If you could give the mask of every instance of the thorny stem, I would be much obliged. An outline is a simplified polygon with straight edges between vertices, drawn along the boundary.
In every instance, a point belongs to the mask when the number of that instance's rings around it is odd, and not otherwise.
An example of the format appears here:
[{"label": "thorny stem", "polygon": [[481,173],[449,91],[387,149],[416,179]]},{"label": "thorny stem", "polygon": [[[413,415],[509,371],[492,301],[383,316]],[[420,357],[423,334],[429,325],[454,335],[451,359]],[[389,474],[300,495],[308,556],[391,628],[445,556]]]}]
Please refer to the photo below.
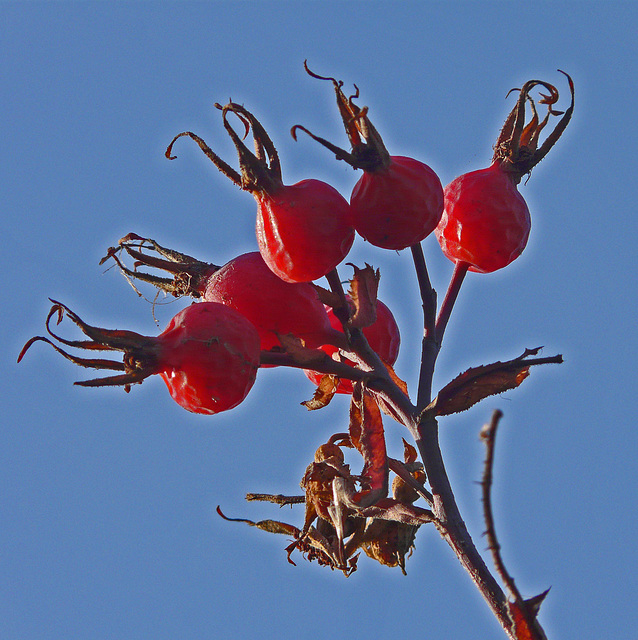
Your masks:
[{"label": "thorny stem", "polygon": [[430,337],[434,335],[436,316],[437,295],[431,284],[423,252],[422,245],[419,243],[410,247],[413,257],[422,301],[424,320],[424,337]]},{"label": "thorny stem", "polygon": [[[508,614],[506,597],[475,546],[458,509],[441,454],[438,438],[438,424],[433,414],[423,414],[420,421],[416,417],[422,415],[391,379],[380,376],[369,381],[369,388],[379,391],[382,397],[388,397],[395,407],[399,407],[401,421],[412,433],[420,453],[432,492],[426,499],[433,507],[434,520],[439,530],[475,583],[502,626],[511,637],[511,620]],[[456,267],[439,318],[444,318],[440,327],[435,325],[436,293],[430,283],[423,255],[419,247],[415,246],[412,251],[422,296],[424,315],[424,346],[419,393],[419,407],[423,401],[427,405],[431,399],[431,386],[435,362],[440,348],[442,336],[461,285],[469,265],[465,264]],[[383,373],[384,367],[365,340],[359,341],[360,329],[351,329],[350,340],[354,350],[375,373]],[[326,276],[331,288],[343,301],[345,297],[336,269]]]},{"label": "thorny stem", "polygon": [[547,640],[546,636],[536,617],[539,606],[547,594],[548,590],[529,601],[524,600],[513,578],[506,568],[500,552],[501,546],[497,539],[492,508],[491,494],[496,434],[499,423],[503,415],[501,411],[495,410],[490,421],[480,430],[480,436],[486,447],[486,453],[481,484],[484,516],[486,527],[485,533],[488,543],[488,547],[491,552],[494,565],[510,596],[518,606],[523,615],[530,630],[535,634],[534,640]]},{"label": "thorny stem", "polygon": [[370,346],[361,329],[348,327],[349,314],[346,296],[336,267],[325,276],[333,293],[337,295],[342,305],[334,308],[334,313],[342,323],[344,331],[353,352],[357,354],[365,364],[376,375],[365,384],[378,394],[393,407],[400,422],[409,428],[415,424],[414,419],[416,409],[408,397],[398,386],[389,373],[385,365],[378,355]]}]

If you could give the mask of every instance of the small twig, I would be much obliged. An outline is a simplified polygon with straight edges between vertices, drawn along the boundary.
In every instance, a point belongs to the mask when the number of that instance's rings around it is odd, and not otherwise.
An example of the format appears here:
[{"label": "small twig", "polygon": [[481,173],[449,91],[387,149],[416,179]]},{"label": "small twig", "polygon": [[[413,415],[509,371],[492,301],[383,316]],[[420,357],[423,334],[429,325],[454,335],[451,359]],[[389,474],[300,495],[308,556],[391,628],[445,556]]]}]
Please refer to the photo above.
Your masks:
[{"label": "small twig", "polygon": [[376,373],[362,370],[332,359],[326,354],[317,350],[317,357],[306,356],[305,352],[301,357],[285,351],[261,351],[260,358],[261,365],[286,366],[294,368],[309,369],[325,374],[331,374],[343,378],[356,381],[363,381],[370,382],[370,380],[376,377]]},{"label": "small twig", "polygon": [[490,421],[484,425],[480,432],[480,437],[484,441],[486,448],[483,476],[481,481],[483,506],[486,529],[485,533],[496,570],[515,604],[524,617],[527,628],[525,637],[531,640],[547,640],[545,633],[536,617],[538,609],[549,590],[530,600],[524,600],[513,578],[509,573],[506,568],[500,552],[501,547],[496,535],[491,499],[491,489],[493,478],[493,467],[496,431],[503,414],[500,410],[495,410]]},{"label": "small twig", "polygon": [[285,496],[281,494],[276,494],[246,493],[246,501],[264,501],[274,503],[282,506],[305,503],[305,496]]},{"label": "small twig", "polygon": [[507,599],[498,582],[490,572],[469,533],[459,510],[446,470],[441,451],[438,436],[438,426],[436,418],[431,415],[422,415],[415,434],[416,443],[426,471],[433,497],[433,512],[442,525],[439,529],[443,538],[450,546],[459,560],[470,576],[506,632],[509,638],[514,639],[511,629],[511,621],[507,608]]},{"label": "small twig", "polygon": [[415,408],[408,397],[397,385],[388,372],[386,366],[375,351],[369,345],[362,329],[348,327],[349,313],[347,299],[336,267],[325,276],[332,291],[341,300],[341,306],[333,308],[336,316],[342,323],[344,331],[353,351],[370,370],[362,379],[371,390],[378,392],[397,410],[397,415],[405,426],[414,429],[414,422],[413,417],[416,413]]},{"label": "small twig", "polygon": [[513,579],[508,572],[505,566],[500,553],[500,546],[496,534],[492,509],[491,496],[491,489],[493,477],[493,465],[496,433],[499,421],[504,414],[499,410],[495,410],[490,422],[484,425],[480,432],[480,436],[486,447],[486,452],[483,475],[481,483],[484,515],[486,530],[485,534],[488,541],[488,547],[491,552],[496,570],[514,600],[518,601],[522,599]]},{"label": "small twig", "polygon": [[345,333],[348,338],[349,335],[348,330],[349,312],[347,298],[336,267],[325,276],[333,293],[338,296],[340,303],[339,307],[334,307],[334,313],[341,322]]},{"label": "small twig", "polygon": [[431,284],[421,244],[419,243],[410,247],[412,254],[423,307],[424,323],[424,337],[435,337],[436,312],[437,295]]}]

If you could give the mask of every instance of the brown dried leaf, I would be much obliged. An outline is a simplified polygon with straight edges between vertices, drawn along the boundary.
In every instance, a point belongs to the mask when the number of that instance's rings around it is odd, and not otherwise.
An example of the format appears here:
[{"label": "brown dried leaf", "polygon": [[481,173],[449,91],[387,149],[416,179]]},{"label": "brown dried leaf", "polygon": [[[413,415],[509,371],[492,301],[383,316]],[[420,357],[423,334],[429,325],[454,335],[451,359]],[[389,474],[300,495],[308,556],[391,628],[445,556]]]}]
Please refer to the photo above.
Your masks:
[{"label": "brown dried leaf", "polygon": [[436,416],[448,415],[466,410],[483,399],[492,395],[497,395],[514,388],[518,387],[529,374],[529,367],[533,365],[562,362],[562,356],[531,359],[527,356],[538,354],[540,348],[527,350],[519,357],[509,361],[490,364],[471,368],[458,376],[441,390],[433,402],[428,406],[427,410],[433,411]]},{"label": "brown dried leaf", "polygon": [[348,294],[354,306],[354,311],[351,317],[349,325],[354,328],[363,328],[372,325],[376,320],[377,291],[380,277],[380,273],[378,269],[375,271],[372,266],[366,264],[365,268],[361,269],[352,264],[354,271],[354,276],[350,282],[350,286]]},{"label": "brown dried leaf", "polygon": [[358,503],[363,506],[371,504],[378,499],[387,495],[388,489],[388,477],[389,471],[382,418],[376,399],[359,385],[355,385],[350,413],[350,438],[353,444],[361,454],[364,460],[364,465],[361,476],[363,488],[354,499]]},{"label": "brown dried leaf", "polygon": [[268,532],[293,536],[294,537],[298,537],[302,532],[295,526],[272,520],[264,520],[256,522],[247,519],[239,518],[232,518],[228,517],[222,512],[220,507],[218,506],[216,510],[219,516],[228,521],[235,522],[241,522]]},{"label": "brown dried leaf", "polygon": [[367,555],[381,564],[390,567],[400,567],[404,575],[406,575],[405,564],[406,557],[410,556],[414,548],[414,542],[418,526],[408,525],[382,520],[372,520],[368,525],[364,533],[365,541],[361,546]]},{"label": "brown dried leaf", "polygon": [[333,375],[328,374],[323,376],[311,400],[300,403],[309,410],[317,410],[323,408],[329,404],[333,398],[339,385],[339,378]]},{"label": "brown dried leaf", "polygon": [[323,304],[333,308],[341,305],[341,300],[339,295],[327,289],[313,283],[312,284],[320,300]]},{"label": "brown dried leaf", "polygon": [[408,388],[407,383],[398,377],[391,365],[384,362],[384,364],[392,380],[407,397],[408,395]]},{"label": "brown dried leaf", "polygon": [[417,461],[417,453],[416,448],[409,443],[404,439],[402,439],[404,447],[404,460],[406,464],[407,464]]},{"label": "brown dried leaf", "polygon": [[408,525],[418,526],[435,521],[434,515],[430,510],[421,508],[411,504],[405,504],[391,498],[385,498],[380,500],[374,505],[363,509],[359,514],[366,517],[396,522]]}]

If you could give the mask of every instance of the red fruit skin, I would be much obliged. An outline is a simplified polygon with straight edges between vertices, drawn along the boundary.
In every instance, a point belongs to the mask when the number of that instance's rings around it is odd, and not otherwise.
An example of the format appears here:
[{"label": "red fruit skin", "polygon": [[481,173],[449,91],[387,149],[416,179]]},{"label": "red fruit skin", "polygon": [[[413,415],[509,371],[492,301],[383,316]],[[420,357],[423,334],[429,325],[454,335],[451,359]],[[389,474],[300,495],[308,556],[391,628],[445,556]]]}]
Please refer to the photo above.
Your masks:
[{"label": "red fruit skin", "polygon": [[258,206],[256,232],[259,249],[268,267],[285,282],[309,282],[321,278],[343,261],[352,246],[355,235],[351,220],[350,206],[337,190],[322,181],[311,179],[288,186],[284,185],[273,193],[256,195]]},{"label": "red fruit skin", "polygon": [[[393,315],[388,307],[382,301],[377,301],[377,319],[375,323],[363,329],[363,333],[372,349],[376,352],[383,361],[390,365],[394,364],[399,355],[400,343],[400,335],[399,328]],[[341,379],[335,392],[345,394],[353,394],[353,386],[351,380]],[[331,307],[326,307],[328,317],[332,326],[335,330],[342,331],[342,326]],[[308,370],[304,370],[308,378],[318,386],[324,374]],[[337,352],[337,348],[332,345],[324,345],[320,348],[330,356]]]},{"label": "red fruit skin", "polygon": [[418,160],[401,156],[391,156],[389,166],[373,172],[365,172],[353,188],[350,200],[355,230],[366,240],[375,246],[393,250],[401,250],[420,242],[435,229],[443,213],[443,189],[439,178],[431,168]]},{"label": "red fruit skin", "polygon": [[462,175],[451,182],[445,189],[445,210],[435,233],[444,254],[454,262],[466,262],[470,264],[470,271],[489,273],[505,267],[521,254],[527,243],[531,226],[530,214],[527,206],[514,183],[496,162],[487,168]]},{"label": "red fruit skin", "polygon": [[281,344],[277,335],[293,334],[304,340],[307,347],[317,347],[325,343],[327,338],[333,331],[327,313],[313,286],[307,283],[293,283],[285,282],[271,271],[259,252],[251,252],[236,257],[208,278],[202,294],[204,300],[223,304],[236,310],[248,319],[256,328],[260,337],[262,350],[269,350]]},{"label": "red fruit skin", "polygon": [[158,372],[166,384],[173,399],[186,410],[200,414],[213,414],[232,409],[243,401],[254,384],[259,365],[260,349],[260,337],[254,326],[238,312],[221,304],[210,302],[200,302],[192,305],[176,315],[161,334],[156,338],[158,347]]}]

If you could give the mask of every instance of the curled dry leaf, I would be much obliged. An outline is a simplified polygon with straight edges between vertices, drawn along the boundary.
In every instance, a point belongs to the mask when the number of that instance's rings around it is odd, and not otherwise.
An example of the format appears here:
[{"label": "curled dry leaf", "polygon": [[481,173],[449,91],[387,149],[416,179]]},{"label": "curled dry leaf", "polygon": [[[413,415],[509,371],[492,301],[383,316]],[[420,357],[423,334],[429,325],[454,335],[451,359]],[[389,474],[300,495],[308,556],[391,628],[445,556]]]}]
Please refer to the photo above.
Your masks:
[{"label": "curled dry leaf", "polygon": [[367,264],[363,270],[353,265],[354,275],[350,283],[349,296],[354,306],[354,311],[351,316],[349,326],[353,328],[362,328],[370,326],[376,321],[376,313],[377,295],[380,273],[378,269],[375,271],[373,267]]},{"label": "curled dry leaf", "polygon": [[361,476],[362,490],[351,497],[358,506],[363,507],[371,505],[387,495],[388,489],[388,477],[389,471],[382,417],[377,402],[373,396],[359,384],[355,384],[350,411],[350,439],[352,443],[362,456],[364,461],[364,465]]},{"label": "curled dry leaf", "polygon": [[341,305],[341,298],[338,294],[315,283],[311,283],[316,292],[321,302],[325,305],[332,308],[337,307]]},{"label": "curled dry leaf", "polygon": [[323,408],[330,403],[337,391],[340,379],[333,375],[327,374],[322,377],[320,382],[316,389],[312,399],[301,403],[304,406],[309,410],[315,410]]},{"label": "curled dry leaf", "polygon": [[371,558],[388,567],[400,567],[403,574],[407,575],[405,568],[406,557],[410,557],[413,551],[418,526],[400,524],[396,522],[390,522],[376,519],[369,522],[364,533],[367,540],[362,546],[365,553]]},{"label": "curled dry leaf", "polygon": [[[402,423],[402,419],[393,406],[388,403],[382,396],[378,396],[377,398],[380,409],[387,415],[391,417],[400,423]],[[407,383],[398,377],[392,366],[384,362],[387,371],[391,379],[404,394],[407,398],[409,396]]]},{"label": "curled dry leaf", "polygon": [[256,522],[247,519],[239,518],[231,518],[225,515],[221,510],[220,506],[217,506],[216,510],[219,516],[228,521],[233,522],[241,522],[268,532],[273,533],[288,535],[295,537],[299,536],[301,532],[297,527],[277,521],[271,520],[264,520]]}]

